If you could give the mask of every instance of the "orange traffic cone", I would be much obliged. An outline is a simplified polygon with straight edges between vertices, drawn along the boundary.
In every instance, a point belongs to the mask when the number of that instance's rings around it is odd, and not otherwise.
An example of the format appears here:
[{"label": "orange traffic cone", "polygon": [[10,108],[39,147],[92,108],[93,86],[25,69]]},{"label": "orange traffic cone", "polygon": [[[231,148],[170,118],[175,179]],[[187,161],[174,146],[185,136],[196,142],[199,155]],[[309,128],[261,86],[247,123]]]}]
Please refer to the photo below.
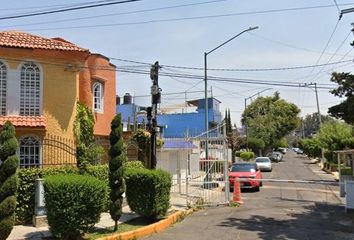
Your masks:
[{"label": "orange traffic cone", "polygon": [[241,198],[241,190],[240,183],[237,178],[234,181],[234,185],[233,198],[233,202],[240,203],[238,204],[243,204],[243,202]]}]

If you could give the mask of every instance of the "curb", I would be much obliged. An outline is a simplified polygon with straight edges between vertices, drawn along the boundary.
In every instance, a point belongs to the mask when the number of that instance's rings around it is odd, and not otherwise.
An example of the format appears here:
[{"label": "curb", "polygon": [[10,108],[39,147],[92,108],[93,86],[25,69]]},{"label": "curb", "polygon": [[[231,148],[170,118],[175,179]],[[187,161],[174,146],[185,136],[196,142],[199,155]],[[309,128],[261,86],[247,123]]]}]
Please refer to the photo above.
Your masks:
[{"label": "curb", "polygon": [[167,217],[167,218],[155,223],[149,225],[144,227],[139,228],[135,230],[130,231],[116,234],[114,234],[110,236],[99,238],[96,240],[126,240],[135,239],[147,236],[152,234],[155,233],[161,232],[173,224],[183,219],[188,215],[192,213],[193,213],[193,209],[188,209],[190,210],[178,211],[176,212]]}]

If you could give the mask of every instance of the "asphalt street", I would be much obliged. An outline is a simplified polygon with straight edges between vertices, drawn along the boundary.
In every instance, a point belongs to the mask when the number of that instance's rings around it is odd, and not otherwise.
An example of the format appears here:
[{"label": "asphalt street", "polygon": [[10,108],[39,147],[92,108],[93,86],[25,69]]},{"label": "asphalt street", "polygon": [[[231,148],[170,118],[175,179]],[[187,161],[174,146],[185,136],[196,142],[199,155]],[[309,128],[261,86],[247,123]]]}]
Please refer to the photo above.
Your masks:
[{"label": "asphalt street", "polygon": [[[354,213],[346,214],[344,206],[334,192],[339,191],[339,187],[317,184],[272,183],[268,182],[263,184],[260,192],[243,191],[242,195],[244,203],[241,207],[223,207],[207,208],[194,213],[181,222],[162,232],[143,239],[148,240],[179,240],[186,239],[201,240],[230,239],[235,240],[239,239],[250,240],[264,239],[275,240],[295,239],[304,240],[308,239],[329,240],[354,240]],[[323,181],[336,184],[331,175],[325,176],[318,174],[320,170],[305,157],[297,155],[289,151],[282,162],[273,164],[273,172],[264,174],[264,178]]]}]

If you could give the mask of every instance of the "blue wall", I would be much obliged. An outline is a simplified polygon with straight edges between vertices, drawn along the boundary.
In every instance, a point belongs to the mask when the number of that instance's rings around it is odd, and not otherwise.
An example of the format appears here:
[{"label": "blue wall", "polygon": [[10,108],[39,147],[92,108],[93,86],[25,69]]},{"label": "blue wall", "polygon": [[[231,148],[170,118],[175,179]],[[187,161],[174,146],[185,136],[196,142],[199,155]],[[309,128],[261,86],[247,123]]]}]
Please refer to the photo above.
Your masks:
[{"label": "blue wall", "polygon": [[[196,112],[188,113],[162,114],[157,116],[157,123],[162,129],[161,133],[162,137],[167,138],[181,138],[186,137],[187,133],[190,136],[196,136],[204,133],[205,129],[205,103],[204,99],[197,100],[198,104]],[[130,117],[130,123],[134,125],[134,114],[139,111],[140,107],[133,104],[125,104],[121,105],[116,105],[116,113],[121,113],[123,122],[128,122],[128,118]],[[208,104],[208,109],[209,129],[211,124],[220,124],[222,120],[221,114],[219,110],[219,101],[215,99],[210,98]],[[137,118],[138,123],[142,123],[142,115]],[[146,118],[144,123],[147,123]]]}]

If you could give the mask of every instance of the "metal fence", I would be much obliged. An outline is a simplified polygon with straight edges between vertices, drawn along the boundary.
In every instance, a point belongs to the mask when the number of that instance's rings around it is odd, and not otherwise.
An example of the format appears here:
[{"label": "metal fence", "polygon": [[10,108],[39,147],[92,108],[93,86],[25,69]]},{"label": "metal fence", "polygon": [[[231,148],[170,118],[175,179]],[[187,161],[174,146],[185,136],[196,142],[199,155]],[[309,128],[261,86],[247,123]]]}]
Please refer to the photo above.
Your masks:
[{"label": "metal fence", "polygon": [[208,157],[206,160],[204,151],[205,143],[205,138],[201,137],[188,138],[164,139],[164,142],[173,141],[177,144],[170,144],[176,147],[163,147],[157,156],[157,167],[168,171],[172,176],[173,185],[171,191],[185,196],[188,205],[215,205],[229,203],[228,161],[228,152],[226,138],[222,136],[220,137],[212,137],[208,139]]}]

